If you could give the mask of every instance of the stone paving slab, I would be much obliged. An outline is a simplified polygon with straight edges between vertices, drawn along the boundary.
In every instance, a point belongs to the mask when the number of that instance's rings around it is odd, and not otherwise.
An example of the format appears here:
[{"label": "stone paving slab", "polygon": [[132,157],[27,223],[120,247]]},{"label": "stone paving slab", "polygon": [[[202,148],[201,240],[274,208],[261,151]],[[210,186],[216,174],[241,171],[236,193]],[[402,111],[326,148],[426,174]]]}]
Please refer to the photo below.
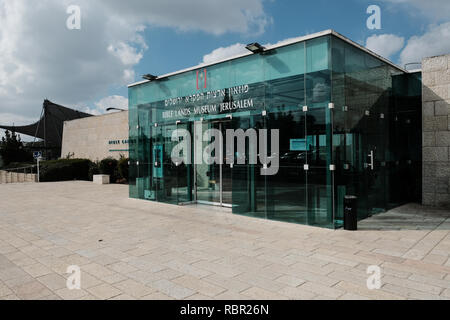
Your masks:
[{"label": "stone paving slab", "polygon": [[[128,187],[121,185],[97,185],[87,182],[0,184],[0,299],[80,299],[84,300],[99,299],[123,300],[132,299],[224,299],[228,300],[259,299],[450,299],[450,211],[423,207],[416,204],[409,204],[359,222],[359,231],[331,230],[232,215],[229,211],[201,206],[173,206],[128,198]],[[69,290],[66,286],[68,266],[79,265],[81,272],[81,290]],[[367,289],[367,268],[373,265],[381,267],[381,289]]]}]

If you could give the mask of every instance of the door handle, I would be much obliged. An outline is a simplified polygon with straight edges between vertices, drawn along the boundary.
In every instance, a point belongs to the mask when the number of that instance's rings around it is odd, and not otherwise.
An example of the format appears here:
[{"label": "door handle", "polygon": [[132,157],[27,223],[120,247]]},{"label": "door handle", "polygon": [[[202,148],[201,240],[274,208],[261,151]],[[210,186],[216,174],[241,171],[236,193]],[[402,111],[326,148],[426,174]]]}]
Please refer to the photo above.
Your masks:
[{"label": "door handle", "polygon": [[368,156],[370,159],[370,163],[368,163],[368,167],[370,167],[370,168],[373,172],[374,168],[374,152],[375,151],[371,150]]}]

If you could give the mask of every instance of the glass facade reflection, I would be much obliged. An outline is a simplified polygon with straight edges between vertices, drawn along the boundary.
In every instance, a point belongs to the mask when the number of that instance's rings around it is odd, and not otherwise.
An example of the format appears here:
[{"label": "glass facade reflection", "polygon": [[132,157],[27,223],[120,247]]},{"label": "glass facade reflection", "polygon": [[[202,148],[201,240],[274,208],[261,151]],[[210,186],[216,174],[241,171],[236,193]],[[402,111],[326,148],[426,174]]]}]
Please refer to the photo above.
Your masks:
[{"label": "glass facade reflection", "polygon": [[[420,92],[415,85],[421,74],[408,74],[332,33],[318,37],[211,65],[175,74],[153,81],[129,86],[130,157],[130,197],[173,204],[200,203],[230,207],[233,213],[261,218],[332,228],[341,226],[343,213],[343,197],[350,194],[358,197],[360,219],[417,198],[420,194],[420,122]],[[206,136],[201,146],[191,142],[189,151],[179,157],[192,159],[189,164],[171,157],[174,147],[189,138],[184,135],[174,137],[174,132],[189,132],[193,138],[198,134],[204,138],[209,129],[216,129],[225,136],[228,129],[256,129],[279,130],[279,169],[276,175],[260,175],[262,165],[249,162],[255,144],[247,143],[244,150],[234,149],[231,154],[226,151],[226,139],[221,140],[220,148],[209,156],[223,159],[223,164],[200,163],[195,159],[203,156],[202,149],[217,138]],[[234,166],[227,163],[230,157],[235,160]],[[244,159],[240,164],[236,162],[238,158]],[[398,187],[407,184],[407,188]]]}]

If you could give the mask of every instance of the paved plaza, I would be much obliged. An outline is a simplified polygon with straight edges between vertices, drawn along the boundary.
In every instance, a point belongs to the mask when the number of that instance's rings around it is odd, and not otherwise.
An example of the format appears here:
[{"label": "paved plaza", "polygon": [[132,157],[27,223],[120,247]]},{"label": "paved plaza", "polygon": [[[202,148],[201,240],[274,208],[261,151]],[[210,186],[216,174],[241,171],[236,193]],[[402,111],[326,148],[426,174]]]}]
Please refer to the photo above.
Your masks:
[{"label": "paved plaza", "polygon": [[[56,183],[0,185],[0,299],[242,299],[450,299],[450,211],[425,208],[418,205],[407,205],[362,221],[357,232],[337,231],[233,215],[229,211],[200,206],[175,206],[128,199],[128,185],[97,185],[87,182]],[[81,290],[69,290],[66,285],[67,267],[75,264],[81,268]],[[368,277],[367,268],[372,265],[380,266],[382,272],[381,289],[369,290],[366,283]]]}]

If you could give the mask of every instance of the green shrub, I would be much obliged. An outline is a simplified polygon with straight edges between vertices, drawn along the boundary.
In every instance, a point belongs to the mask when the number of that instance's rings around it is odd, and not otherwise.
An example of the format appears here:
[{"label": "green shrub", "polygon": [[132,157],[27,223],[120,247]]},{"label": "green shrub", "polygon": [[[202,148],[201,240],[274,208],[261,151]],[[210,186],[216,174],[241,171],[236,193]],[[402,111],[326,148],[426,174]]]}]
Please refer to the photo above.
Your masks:
[{"label": "green shrub", "polygon": [[124,157],[123,157],[119,160],[118,165],[118,169],[120,178],[126,181],[128,181],[129,177],[129,163],[128,165],[129,159]]},{"label": "green shrub", "polygon": [[27,149],[21,139],[20,135],[12,131],[6,130],[4,136],[0,140],[0,156],[2,160],[3,165],[8,165],[11,163],[33,162],[33,156],[31,152]]},{"label": "green shrub", "polygon": [[118,160],[117,160],[113,158],[109,157],[100,161],[99,166],[100,173],[106,175],[110,175],[110,179],[111,183],[115,183],[118,179],[119,174],[118,169]]},{"label": "green shrub", "polygon": [[67,181],[72,180],[89,180],[89,174],[90,168],[92,161],[85,159],[62,159],[58,160],[45,161],[40,162],[40,181],[43,182]]},{"label": "green shrub", "polygon": [[92,162],[90,163],[88,176],[90,181],[93,181],[93,176],[99,174],[100,174],[99,162],[97,160],[96,162]]}]

